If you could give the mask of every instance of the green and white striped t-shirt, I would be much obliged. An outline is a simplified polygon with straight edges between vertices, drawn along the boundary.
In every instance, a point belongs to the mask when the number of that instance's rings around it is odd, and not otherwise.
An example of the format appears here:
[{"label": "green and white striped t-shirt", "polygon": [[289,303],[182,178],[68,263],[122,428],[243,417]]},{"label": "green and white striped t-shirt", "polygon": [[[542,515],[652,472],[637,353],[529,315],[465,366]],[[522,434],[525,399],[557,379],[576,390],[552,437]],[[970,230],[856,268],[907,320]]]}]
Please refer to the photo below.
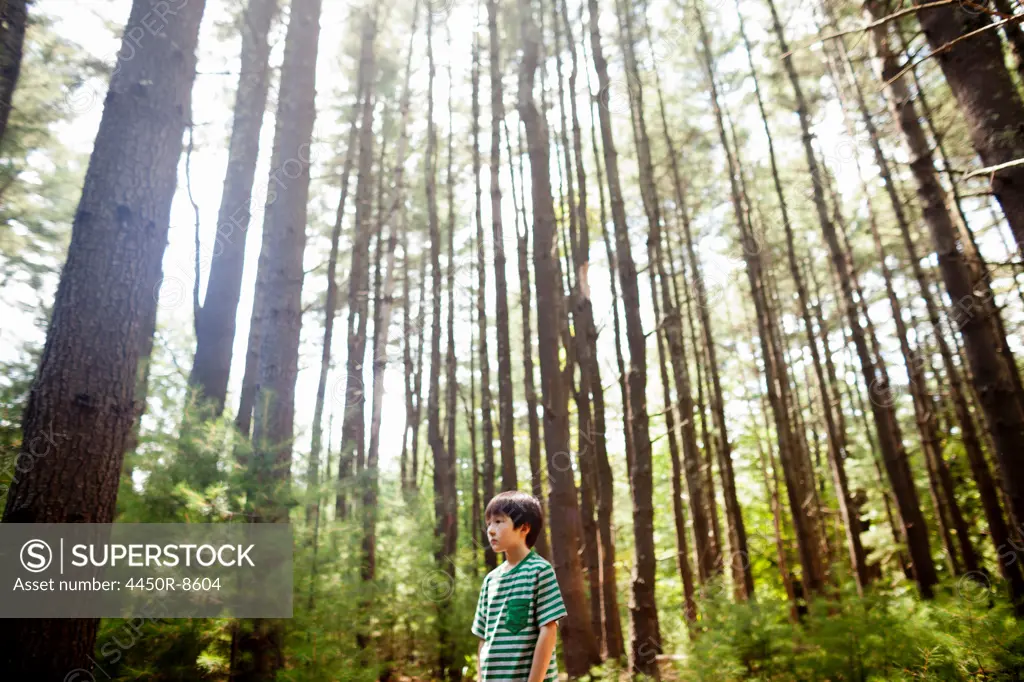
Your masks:
[{"label": "green and white striped t-shirt", "polygon": [[[485,640],[480,656],[480,682],[512,682],[528,679],[540,628],[567,615],[552,565],[531,549],[527,556],[510,569],[507,561],[487,574],[482,584],[472,628],[472,633]],[[549,682],[557,680],[556,651],[553,651],[544,681]]]}]

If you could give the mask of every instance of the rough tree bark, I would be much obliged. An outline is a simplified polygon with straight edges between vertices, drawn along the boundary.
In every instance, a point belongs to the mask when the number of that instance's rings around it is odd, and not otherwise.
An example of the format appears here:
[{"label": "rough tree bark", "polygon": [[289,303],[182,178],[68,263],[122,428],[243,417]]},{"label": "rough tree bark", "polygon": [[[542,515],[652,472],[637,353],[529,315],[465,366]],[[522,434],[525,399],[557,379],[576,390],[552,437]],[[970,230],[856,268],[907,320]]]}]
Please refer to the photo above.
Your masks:
[{"label": "rough tree bark", "polygon": [[[973,146],[987,168],[1024,158],[1024,131],[1019,124],[1024,118],[1024,103],[1006,68],[1001,43],[997,32],[987,29],[992,26],[987,1],[966,7],[953,4],[918,10],[917,15],[924,33],[967,124]],[[992,190],[1000,204],[1017,242],[1018,255],[1024,253],[1024,164],[992,173]],[[954,45],[948,46],[965,35],[984,30]]]},{"label": "rough tree bark", "polygon": [[[159,36],[143,29],[152,16],[153,0],[134,1],[121,44],[119,68],[113,74],[72,229],[70,245],[54,301],[47,338],[22,421],[22,443],[34,466],[11,482],[3,517],[4,523],[112,523],[124,455],[135,422],[137,374],[149,317],[154,319],[184,129],[191,109],[191,91],[196,65],[195,50],[205,3],[200,0],[165,18]],[[26,680],[61,679],[71,669],[89,670],[99,619],[6,620],[0,626],[0,660],[6,676]]]},{"label": "rough tree bark", "polygon": [[538,109],[533,94],[534,81],[539,59],[540,36],[529,0],[519,0],[518,4],[523,55],[520,65],[518,89],[518,109],[526,131],[530,162],[535,244],[533,255],[537,284],[538,343],[544,416],[544,439],[550,486],[549,511],[553,563],[568,613],[562,632],[567,673],[572,677],[587,674],[591,666],[600,664],[597,640],[591,628],[588,605],[585,598],[579,555],[579,515],[576,486],[572,470],[564,461],[570,450],[569,436],[568,393],[559,365],[559,332],[565,315],[560,268],[555,245],[555,219],[550,176],[549,135],[546,123]]},{"label": "rough tree bark", "polygon": [[[631,468],[634,530],[635,534],[635,562],[629,608],[631,613],[629,664],[632,671],[659,677],[656,655],[661,652],[661,636],[655,602],[654,580],[655,566],[653,533],[652,472],[652,456],[646,400],[646,341],[640,320],[638,283],[630,246],[619,178],[617,157],[612,139],[610,112],[605,101],[599,109],[606,168],[609,181],[620,281],[625,312],[630,359],[628,386],[628,418],[631,422],[634,445],[634,457]],[[607,100],[609,81],[598,28],[597,0],[589,0],[591,43],[601,91]],[[642,180],[644,200],[651,228],[651,241],[656,245],[660,239],[660,218],[648,183]],[[637,103],[637,110],[642,118],[642,107]],[[627,54],[627,63],[631,61],[630,50]]]}]

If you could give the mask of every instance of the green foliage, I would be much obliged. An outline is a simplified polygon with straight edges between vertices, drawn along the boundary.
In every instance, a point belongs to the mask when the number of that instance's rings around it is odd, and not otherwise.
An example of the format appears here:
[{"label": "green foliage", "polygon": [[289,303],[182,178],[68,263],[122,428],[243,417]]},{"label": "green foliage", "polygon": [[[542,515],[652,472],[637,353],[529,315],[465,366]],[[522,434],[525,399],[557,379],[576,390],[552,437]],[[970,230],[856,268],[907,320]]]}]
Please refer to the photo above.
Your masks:
[{"label": "green foliage", "polygon": [[795,626],[788,621],[789,608],[785,600],[760,598],[756,603],[732,604],[720,598],[702,602],[700,608],[706,629],[691,646],[680,667],[683,679],[709,681],[744,680],[1004,680],[1017,679],[1024,670],[1024,637],[1007,604],[981,588],[964,589],[963,579],[956,589],[945,589],[934,602],[921,602],[914,594],[877,589],[860,599],[849,585],[838,600],[820,600],[812,604],[803,622]]},{"label": "green foliage", "polygon": [[56,282],[46,276],[55,272],[63,261],[71,223],[84,175],[84,157],[63,145],[59,133],[61,124],[72,121],[81,103],[78,98],[79,89],[96,73],[80,47],[61,39],[52,29],[53,20],[45,15],[32,12],[26,36],[23,62],[7,130],[0,144],[0,288],[4,289],[4,301],[25,303],[11,295],[13,282],[28,286],[17,291],[37,290],[38,301],[29,307],[45,307],[46,295],[39,289]]}]

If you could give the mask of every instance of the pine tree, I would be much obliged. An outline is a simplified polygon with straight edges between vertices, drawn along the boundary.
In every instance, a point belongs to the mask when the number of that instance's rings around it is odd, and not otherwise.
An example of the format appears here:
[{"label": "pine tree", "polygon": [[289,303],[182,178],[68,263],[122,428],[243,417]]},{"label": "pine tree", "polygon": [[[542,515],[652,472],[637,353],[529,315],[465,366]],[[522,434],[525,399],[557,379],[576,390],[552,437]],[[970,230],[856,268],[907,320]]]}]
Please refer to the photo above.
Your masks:
[{"label": "pine tree", "polygon": [[[135,386],[148,318],[155,317],[156,301],[184,132],[191,103],[199,25],[206,4],[199,0],[163,21],[163,38],[142,38],[136,46],[128,36],[141,31],[153,3],[141,0],[133,3],[122,40],[122,52],[134,58],[121,60],[113,75],[72,229],[72,238],[54,302],[45,345],[22,422],[22,443],[33,453],[45,452],[9,488],[3,518],[4,523],[112,523],[125,449],[132,434],[136,411]],[[6,674],[17,679],[54,679],[76,668],[90,669],[99,619],[44,619],[23,621],[4,620],[0,659]]]}]

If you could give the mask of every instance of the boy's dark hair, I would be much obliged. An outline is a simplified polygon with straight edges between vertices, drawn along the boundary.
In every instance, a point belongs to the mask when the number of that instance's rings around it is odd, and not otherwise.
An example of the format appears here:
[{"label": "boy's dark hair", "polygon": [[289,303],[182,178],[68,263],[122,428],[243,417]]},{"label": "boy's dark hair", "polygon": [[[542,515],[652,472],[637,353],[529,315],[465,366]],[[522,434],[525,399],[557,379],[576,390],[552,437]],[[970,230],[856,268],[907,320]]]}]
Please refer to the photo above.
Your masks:
[{"label": "boy's dark hair", "polygon": [[489,521],[492,516],[502,514],[507,516],[512,520],[514,529],[521,528],[524,523],[528,523],[530,528],[525,539],[527,547],[533,547],[542,529],[544,520],[541,504],[537,498],[525,492],[519,491],[506,491],[500,493],[492,498],[485,509],[485,522]]}]

